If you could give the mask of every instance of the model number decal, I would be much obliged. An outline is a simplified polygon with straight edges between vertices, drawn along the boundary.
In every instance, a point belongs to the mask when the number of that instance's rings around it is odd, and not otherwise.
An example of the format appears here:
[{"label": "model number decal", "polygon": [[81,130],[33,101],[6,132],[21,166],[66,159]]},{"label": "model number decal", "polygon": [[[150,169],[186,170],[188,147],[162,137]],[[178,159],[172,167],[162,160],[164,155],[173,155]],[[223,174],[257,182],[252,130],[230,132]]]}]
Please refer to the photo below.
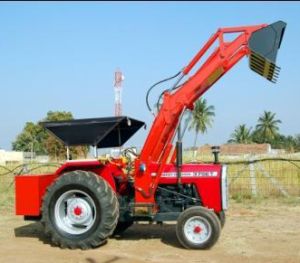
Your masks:
[{"label": "model number decal", "polygon": [[[181,173],[181,177],[217,177],[218,173],[217,171],[209,171],[207,172],[183,172]],[[164,172],[163,174],[162,172],[162,177],[177,177],[177,172]]]}]

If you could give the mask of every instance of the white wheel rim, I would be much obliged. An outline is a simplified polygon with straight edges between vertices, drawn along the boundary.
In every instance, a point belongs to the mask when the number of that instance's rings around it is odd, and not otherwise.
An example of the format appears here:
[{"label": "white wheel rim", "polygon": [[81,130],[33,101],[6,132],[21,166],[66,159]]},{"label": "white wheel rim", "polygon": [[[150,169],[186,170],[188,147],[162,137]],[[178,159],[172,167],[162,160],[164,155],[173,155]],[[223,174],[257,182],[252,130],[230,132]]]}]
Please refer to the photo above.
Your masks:
[{"label": "white wheel rim", "polygon": [[198,245],[202,244],[208,240],[211,235],[212,230],[211,226],[206,218],[199,216],[196,216],[189,218],[185,223],[183,228],[186,239],[192,243]]},{"label": "white wheel rim", "polygon": [[87,232],[93,225],[95,221],[96,217],[96,209],[95,204],[92,198],[86,193],[82,191],[78,190],[71,190],[64,193],[60,196],[56,202],[54,210],[54,216],[57,227],[63,231],[69,234],[75,235],[79,235]]}]

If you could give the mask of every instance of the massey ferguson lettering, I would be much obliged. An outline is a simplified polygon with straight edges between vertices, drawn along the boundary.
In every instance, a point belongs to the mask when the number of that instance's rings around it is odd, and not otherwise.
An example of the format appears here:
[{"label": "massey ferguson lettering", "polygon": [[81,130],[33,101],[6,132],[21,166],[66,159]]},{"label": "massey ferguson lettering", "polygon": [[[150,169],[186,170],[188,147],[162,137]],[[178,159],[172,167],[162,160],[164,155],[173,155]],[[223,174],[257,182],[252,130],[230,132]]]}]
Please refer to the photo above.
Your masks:
[{"label": "massey ferguson lettering", "polygon": [[[200,172],[183,172],[181,173],[181,177],[217,177],[218,173],[217,171],[209,171],[205,172],[201,171],[202,172],[198,171]],[[162,177],[177,177],[177,173],[175,172],[164,172],[163,174],[162,172]]]}]

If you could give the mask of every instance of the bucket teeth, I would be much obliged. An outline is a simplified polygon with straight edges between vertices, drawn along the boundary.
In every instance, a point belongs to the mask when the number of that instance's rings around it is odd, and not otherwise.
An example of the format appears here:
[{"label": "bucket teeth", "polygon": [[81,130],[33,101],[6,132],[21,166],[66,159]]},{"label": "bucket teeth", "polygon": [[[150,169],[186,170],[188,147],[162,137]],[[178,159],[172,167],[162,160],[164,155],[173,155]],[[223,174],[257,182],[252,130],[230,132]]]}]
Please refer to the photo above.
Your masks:
[{"label": "bucket teeth", "polygon": [[270,81],[274,83],[276,83],[280,71],[280,67],[277,66],[273,63],[257,53],[253,51],[251,51],[250,56],[249,63],[250,61],[250,66],[251,70],[264,77]]}]

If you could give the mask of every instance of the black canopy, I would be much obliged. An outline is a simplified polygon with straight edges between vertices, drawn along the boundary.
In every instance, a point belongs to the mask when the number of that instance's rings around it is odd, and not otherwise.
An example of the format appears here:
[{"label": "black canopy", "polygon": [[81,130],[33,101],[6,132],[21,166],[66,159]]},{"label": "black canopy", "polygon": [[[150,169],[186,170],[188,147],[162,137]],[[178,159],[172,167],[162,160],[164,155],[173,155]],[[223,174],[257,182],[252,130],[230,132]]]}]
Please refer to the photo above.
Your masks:
[{"label": "black canopy", "polygon": [[45,127],[49,131],[59,139],[67,146],[80,145],[90,145],[98,147],[96,148],[116,147],[121,146],[142,127],[146,123],[126,116],[120,116],[118,117],[92,118],[88,119],[82,119],[63,121],[42,122],[41,125]]}]

